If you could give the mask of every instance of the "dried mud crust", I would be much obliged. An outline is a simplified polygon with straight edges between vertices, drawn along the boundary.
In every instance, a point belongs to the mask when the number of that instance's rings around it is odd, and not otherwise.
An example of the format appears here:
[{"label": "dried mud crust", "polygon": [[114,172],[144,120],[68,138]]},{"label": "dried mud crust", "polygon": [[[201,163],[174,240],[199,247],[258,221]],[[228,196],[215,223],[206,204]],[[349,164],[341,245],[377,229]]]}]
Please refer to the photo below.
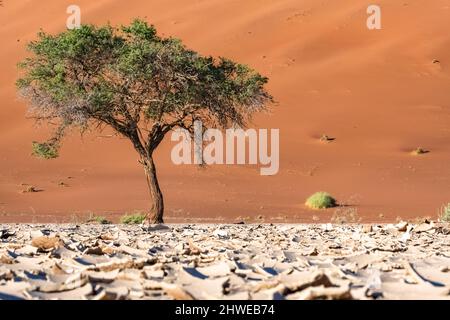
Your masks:
[{"label": "dried mud crust", "polygon": [[117,225],[0,225],[0,299],[387,299],[448,299],[450,286],[450,229],[448,225],[430,222],[414,225],[403,222],[394,225],[268,225],[166,225],[145,227]]}]

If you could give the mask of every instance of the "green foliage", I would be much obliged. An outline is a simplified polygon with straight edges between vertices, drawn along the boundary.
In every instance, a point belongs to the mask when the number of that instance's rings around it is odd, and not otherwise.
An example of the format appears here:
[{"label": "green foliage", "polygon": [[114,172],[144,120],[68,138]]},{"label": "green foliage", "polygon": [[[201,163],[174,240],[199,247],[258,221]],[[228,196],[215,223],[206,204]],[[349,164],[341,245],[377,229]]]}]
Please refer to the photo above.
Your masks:
[{"label": "green foliage", "polygon": [[111,224],[111,220],[110,222],[106,217],[100,216],[93,216],[87,220],[89,221],[87,222],[94,222],[100,224]]},{"label": "green foliage", "polygon": [[40,143],[36,141],[32,142],[32,154],[37,157],[45,159],[53,159],[58,157],[58,149],[56,145],[55,144],[47,143]]},{"label": "green foliage", "polygon": [[[83,94],[83,88],[79,85],[75,85],[70,79],[71,75],[76,77],[77,68],[84,67],[88,73],[96,69],[95,62],[97,60],[104,59],[106,55],[111,55],[115,46],[120,45],[120,40],[113,36],[113,29],[109,26],[99,28],[84,25],[79,28],[64,32],[55,36],[47,34],[43,32],[38,33],[38,40],[32,42],[28,45],[28,49],[34,54],[34,57],[26,59],[18,67],[27,70],[27,74],[16,82],[19,88],[29,87],[33,85],[44,91],[55,102],[67,102],[70,98],[66,95],[78,95]],[[75,62],[80,59],[78,66]]]},{"label": "green foliage", "polygon": [[141,20],[134,20],[131,25],[127,27],[125,26],[122,27],[123,32],[127,34],[143,40],[155,40],[157,37],[156,33],[157,34],[156,30],[154,26],[150,26],[145,22]]},{"label": "green foliage", "polygon": [[67,127],[73,125],[86,125],[91,121],[109,125],[118,130],[125,117],[128,121],[127,125],[147,119],[168,124],[169,119],[179,119],[170,125],[187,125],[181,122],[194,114],[198,120],[220,125],[233,124],[244,125],[252,113],[263,109],[266,102],[271,101],[271,96],[262,88],[269,80],[248,67],[224,58],[215,59],[187,49],[179,39],[159,37],[154,27],[141,20],[135,20],[131,25],[118,28],[107,26],[98,27],[91,25],[83,25],[78,29],[68,30],[56,35],[50,35],[40,31],[37,40],[30,43],[28,49],[33,55],[19,64],[24,73],[17,83],[22,95],[34,104],[33,113],[46,120],[57,119]]},{"label": "green foliage", "polygon": [[305,205],[310,208],[313,209],[322,209],[334,207],[336,206],[336,200],[329,194],[325,192],[317,192],[309,197],[306,201]]},{"label": "green foliage", "polygon": [[134,214],[127,215],[129,214],[127,214],[123,216],[120,218],[120,222],[123,224],[139,224],[143,223],[146,218],[146,215],[144,214],[136,213]]},{"label": "green foliage", "polygon": [[448,205],[443,205],[441,208],[439,215],[440,220],[446,222],[450,222],[450,203],[446,204]]}]

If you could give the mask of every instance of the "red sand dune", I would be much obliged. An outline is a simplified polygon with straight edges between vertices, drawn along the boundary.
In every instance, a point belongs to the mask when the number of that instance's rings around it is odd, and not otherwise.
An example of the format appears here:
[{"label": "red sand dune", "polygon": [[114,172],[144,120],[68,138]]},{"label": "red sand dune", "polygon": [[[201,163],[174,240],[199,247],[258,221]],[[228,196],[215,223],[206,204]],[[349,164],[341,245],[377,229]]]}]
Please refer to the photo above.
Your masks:
[{"label": "red sand dune", "polygon": [[[306,197],[315,191],[328,191],[367,221],[393,220],[397,217],[436,216],[437,209],[450,198],[450,0],[378,0],[382,10],[382,30],[370,31],[366,28],[366,8],[373,1],[355,0],[244,0],[136,0],[132,1],[104,0],[94,1],[78,0],[82,13],[82,23],[128,23],[135,17],[143,17],[157,27],[160,33],[181,38],[186,45],[205,54],[225,56],[250,65],[270,78],[269,90],[278,102],[271,115],[257,116],[254,127],[280,128],[280,170],[277,176],[260,176],[257,167],[219,166],[202,169],[192,166],[174,166],[170,160],[171,141],[166,141],[156,154],[161,186],[165,195],[167,221],[179,221],[190,217],[199,221],[234,221],[236,217],[254,217],[261,215],[268,221],[293,221],[312,222],[314,216],[328,222],[335,210],[311,211],[302,206]],[[50,33],[65,30],[66,7],[74,1],[48,0],[5,0],[0,10],[0,105],[0,221],[65,221],[85,216],[90,212],[111,216],[148,208],[148,196],[144,178],[131,145],[123,139],[102,137],[94,133],[81,138],[76,134],[67,138],[59,159],[44,161],[31,157],[31,141],[45,138],[46,128],[36,128],[31,120],[25,119],[26,103],[17,100],[14,83],[17,76],[16,63],[26,56],[25,46],[41,28]],[[21,193],[22,184],[31,184],[44,191],[35,193]],[[419,146],[431,151],[427,155],[415,157],[408,152]],[[334,142],[326,144],[317,141],[323,133],[336,138]],[[68,187],[58,186],[63,181]]]}]

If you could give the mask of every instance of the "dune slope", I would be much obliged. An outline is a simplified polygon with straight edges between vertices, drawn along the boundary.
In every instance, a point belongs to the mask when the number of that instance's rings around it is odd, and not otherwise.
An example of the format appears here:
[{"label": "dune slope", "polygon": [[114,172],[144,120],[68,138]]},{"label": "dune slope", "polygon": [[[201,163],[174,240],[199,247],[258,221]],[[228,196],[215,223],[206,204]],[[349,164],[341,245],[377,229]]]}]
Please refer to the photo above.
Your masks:
[{"label": "dune slope", "polygon": [[[336,210],[317,212],[307,210],[302,204],[308,195],[321,190],[329,192],[345,205],[338,213],[356,215],[367,221],[435,215],[441,204],[449,202],[450,170],[450,34],[450,0],[378,1],[382,9],[382,30],[369,31],[366,26],[368,1],[228,0],[137,0],[130,2],[114,0],[80,1],[82,23],[126,23],[135,17],[142,17],[155,25],[162,34],[180,38],[190,47],[204,54],[228,57],[250,65],[270,78],[269,88],[278,103],[271,115],[259,115],[252,124],[258,128],[280,128],[280,173],[270,177],[260,176],[257,167],[223,166],[200,169],[193,166],[174,166],[170,160],[171,142],[167,139],[156,156],[162,190],[165,194],[168,221],[204,220],[221,221],[258,217],[268,221],[298,221],[329,220]],[[69,1],[6,0],[0,10],[0,69],[0,221],[60,221],[74,219],[92,212],[114,216],[148,207],[146,185],[134,151],[127,141],[94,132],[81,138],[76,134],[66,139],[60,159],[43,161],[31,157],[31,141],[43,139],[47,132],[45,128],[35,128],[32,120],[25,117],[26,103],[17,100],[14,82],[17,77],[16,63],[26,56],[25,46],[41,28],[48,32],[64,31]],[[418,147],[425,148],[429,153],[415,158],[409,152]],[[336,138],[332,143],[321,143],[318,138],[323,134]],[[32,185],[42,192],[22,193],[27,185]]]}]

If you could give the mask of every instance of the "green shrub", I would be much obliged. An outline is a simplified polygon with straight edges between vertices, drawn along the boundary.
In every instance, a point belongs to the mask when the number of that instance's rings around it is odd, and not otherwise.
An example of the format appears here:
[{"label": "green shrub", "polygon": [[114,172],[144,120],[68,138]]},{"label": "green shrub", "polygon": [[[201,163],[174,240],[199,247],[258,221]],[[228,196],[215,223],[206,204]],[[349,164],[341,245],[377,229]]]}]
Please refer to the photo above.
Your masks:
[{"label": "green shrub", "polygon": [[87,222],[90,223],[106,224],[110,224],[113,223],[106,218],[107,217],[101,216],[97,216],[91,213],[87,219]]},{"label": "green shrub", "polygon": [[309,197],[306,201],[305,205],[308,207],[312,209],[321,209],[335,207],[336,205],[336,200],[329,194],[325,192],[317,192]]},{"label": "green shrub", "polygon": [[145,214],[137,213],[135,214],[131,214],[129,215],[127,214],[121,217],[120,222],[123,224],[139,224],[143,223],[146,218],[146,216]]},{"label": "green shrub", "polygon": [[446,204],[448,205],[443,205],[441,208],[439,215],[439,218],[441,221],[450,222],[450,203]]},{"label": "green shrub", "polygon": [[106,218],[102,216],[95,216],[93,220],[94,221],[100,224],[111,224],[111,222]]},{"label": "green shrub", "polygon": [[58,157],[58,150],[56,146],[52,144],[48,143],[41,143],[34,141],[32,144],[33,155],[40,158],[49,159],[53,159]]}]

